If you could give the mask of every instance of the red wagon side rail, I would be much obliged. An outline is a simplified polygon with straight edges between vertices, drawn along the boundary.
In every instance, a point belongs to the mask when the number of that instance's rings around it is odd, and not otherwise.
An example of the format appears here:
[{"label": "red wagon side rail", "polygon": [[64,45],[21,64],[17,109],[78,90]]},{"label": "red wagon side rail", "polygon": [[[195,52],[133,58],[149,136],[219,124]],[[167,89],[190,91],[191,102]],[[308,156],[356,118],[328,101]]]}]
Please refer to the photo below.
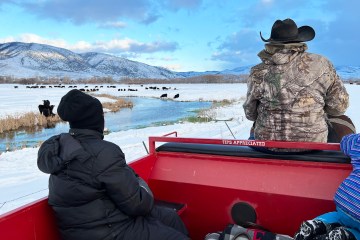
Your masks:
[{"label": "red wagon side rail", "polygon": [[[217,139],[195,138],[187,138],[177,137],[177,132],[171,132],[171,133],[158,137],[149,137],[149,144],[150,154],[154,154],[156,147],[156,142],[169,142],[186,143],[209,144],[221,145],[244,146],[258,147],[271,148],[285,148],[287,149],[292,148],[314,150],[330,150],[339,151],[341,146],[337,143],[327,143],[305,142],[296,142],[274,141],[247,140],[227,139]],[[168,137],[174,133],[175,137]]]}]

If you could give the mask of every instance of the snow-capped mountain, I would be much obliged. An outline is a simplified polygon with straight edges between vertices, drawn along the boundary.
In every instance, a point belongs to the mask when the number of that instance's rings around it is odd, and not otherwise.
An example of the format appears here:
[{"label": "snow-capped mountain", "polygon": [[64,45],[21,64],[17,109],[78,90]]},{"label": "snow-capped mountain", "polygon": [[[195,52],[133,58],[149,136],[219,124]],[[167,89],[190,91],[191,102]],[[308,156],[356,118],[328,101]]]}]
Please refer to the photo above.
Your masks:
[{"label": "snow-capped mountain", "polygon": [[171,71],[164,68],[151,66],[146,64],[130,60],[123,58],[100,53],[90,52],[89,53],[79,54],[92,68],[106,75],[115,76],[124,76],[134,78],[161,78],[159,79],[179,77],[176,73]]},{"label": "snow-capped mountain", "polygon": [[336,67],[335,67],[338,74],[341,78],[346,79],[360,79],[360,66],[338,66]]},{"label": "snow-capped mountain", "polygon": [[[360,66],[337,66],[336,68],[335,66],[338,75],[343,79],[347,80],[352,79],[357,80],[355,79],[360,79]],[[239,67],[234,69],[221,71],[220,74],[231,74],[235,75],[250,74],[250,71],[252,66],[242,66],[244,67]]]},{"label": "snow-capped mountain", "polygon": [[187,72],[176,72],[183,77],[193,77],[205,75],[212,75],[221,74],[221,71],[208,71],[202,72],[191,71]]},{"label": "snow-capped mountain", "polygon": [[9,43],[0,44],[0,76],[12,76],[16,78],[27,77],[63,77],[76,78],[103,77],[112,77],[117,80],[125,77],[140,78],[149,78],[166,79],[182,77],[175,72],[170,71],[164,68],[152,66],[142,63],[128,60],[123,58],[101,53],[88,53],[78,54],[66,49],[51,46],[42,44],[30,43],[13,42]]},{"label": "snow-capped mountain", "polygon": [[234,69],[221,71],[222,74],[228,74],[239,75],[250,74],[250,70],[253,65],[249,66],[246,66],[238,67]]},{"label": "snow-capped mountain", "polygon": [[250,73],[250,70],[252,66],[243,66],[245,67],[240,67],[233,69],[228,69],[221,71],[213,71],[197,72],[193,71],[187,72],[179,72],[177,73],[184,77],[192,77],[204,75],[246,75]]},{"label": "snow-capped mountain", "polygon": [[[349,79],[355,80],[359,80],[360,78],[360,66],[339,66],[335,67],[336,70],[338,75],[343,79],[346,80],[351,80]],[[250,71],[252,66],[242,66],[244,67],[239,67],[234,69],[221,71],[216,74],[228,74],[237,75],[250,74]]]},{"label": "snow-capped mountain", "polygon": [[[15,78],[44,77],[66,77],[74,79],[97,77],[111,77],[115,80],[120,80],[125,77],[134,78],[167,79],[199,76],[204,75],[240,75],[249,74],[252,66],[245,66],[221,71],[189,72],[176,72],[160,67],[153,66],[119,57],[107,54],[92,52],[78,54],[66,49],[43,44],[15,42],[0,44],[0,76],[11,76]],[[360,66],[340,66],[335,68],[342,79],[360,79]]]}]

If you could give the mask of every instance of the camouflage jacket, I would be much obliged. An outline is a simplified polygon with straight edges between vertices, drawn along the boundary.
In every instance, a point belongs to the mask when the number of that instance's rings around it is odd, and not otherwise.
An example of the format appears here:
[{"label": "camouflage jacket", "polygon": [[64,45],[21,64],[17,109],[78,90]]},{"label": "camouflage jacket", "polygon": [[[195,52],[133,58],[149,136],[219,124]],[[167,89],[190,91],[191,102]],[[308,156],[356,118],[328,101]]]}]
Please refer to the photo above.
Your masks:
[{"label": "camouflage jacket", "polygon": [[343,84],[331,63],[325,58],[319,55],[305,52],[308,46],[304,43],[284,44],[270,44],[265,44],[265,49],[258,54],[262,62],[252,68],[248,81],[247,99],[243,106],[248,119],[255,122],[255,130],[254,128],[255,139],[264,140],[299,141],[326,142],[328,133],[326,121],[327,115],[331,115],[336,116],[344,114],[348,106],[349,96]]}]

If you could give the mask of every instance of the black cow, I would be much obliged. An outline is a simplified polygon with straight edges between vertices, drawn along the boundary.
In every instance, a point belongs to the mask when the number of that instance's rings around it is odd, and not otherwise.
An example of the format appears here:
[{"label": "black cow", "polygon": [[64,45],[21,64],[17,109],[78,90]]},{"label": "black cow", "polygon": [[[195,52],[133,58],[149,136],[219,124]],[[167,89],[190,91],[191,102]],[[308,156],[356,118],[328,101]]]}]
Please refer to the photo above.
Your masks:
[{"label": "black cow", "polygon": [[54,116],[55,114],[53,112],[54,105],[50,105],[50,101],[48,100],[43,100],[43,104],[38,106],[40,113],[41,114],[45,116],[45,117]]}]

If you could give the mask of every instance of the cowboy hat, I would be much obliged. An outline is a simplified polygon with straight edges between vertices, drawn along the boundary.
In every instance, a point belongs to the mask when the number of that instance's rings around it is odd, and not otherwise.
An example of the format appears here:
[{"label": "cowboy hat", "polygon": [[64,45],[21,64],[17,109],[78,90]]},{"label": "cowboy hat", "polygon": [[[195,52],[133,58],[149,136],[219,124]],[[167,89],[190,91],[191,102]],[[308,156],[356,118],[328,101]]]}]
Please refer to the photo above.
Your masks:
[{"label": "cowboy hat", "polygon": [[315,32],[313,28],[309,26],[303,26],[299,28],[297,26],[295,22],[291,19],[286,19],[284,20],[278,20],[273,24],[271,32],[271,35],[269,39],[264,39],[260,31],[260,35],[261,39],[265,42],[273,42],[286,43],[303,42],[312,40],[315,36]]}]

